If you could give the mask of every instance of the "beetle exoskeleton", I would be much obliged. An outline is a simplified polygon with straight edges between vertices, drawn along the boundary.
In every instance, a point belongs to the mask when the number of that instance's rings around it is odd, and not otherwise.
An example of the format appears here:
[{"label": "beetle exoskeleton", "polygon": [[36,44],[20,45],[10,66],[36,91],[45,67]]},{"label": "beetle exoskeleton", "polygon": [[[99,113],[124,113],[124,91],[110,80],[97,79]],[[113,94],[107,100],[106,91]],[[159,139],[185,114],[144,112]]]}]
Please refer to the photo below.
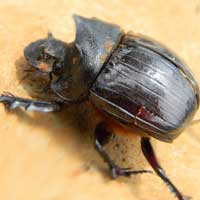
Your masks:
[{"label": "beetle exoskeleton", "polygon": [[[199,95],[199,88],[188,67],[173,53],[165,47],[157,42],[145,36],[131,33],[126,34],[121,30],[119,26],[107,23],[94,18],[90,19],[74,15],[77,29],[76,38],[75,42],[68,45],[51,37],[45,40],[40,40],[33,43],[25,49],[25,56],[30,63],[36,63],[36,58],[33,62],[33,49],[35,54],[39,53],[38,47],[45,47],[49,54],[56,58],[60,62],[64,62],[62,73],[56,80],[50,83],[55,92],[65,99],[72,101],[80,101],[87,98],[99,109],[103,111],[123,124],[129,127],[135,125],[145,130],[152,136],[160,140],[167,141],[171,141],[179,135],[185,126],[192,118],[198,107]],[[51,49],[55,50],[51,54]]]}]

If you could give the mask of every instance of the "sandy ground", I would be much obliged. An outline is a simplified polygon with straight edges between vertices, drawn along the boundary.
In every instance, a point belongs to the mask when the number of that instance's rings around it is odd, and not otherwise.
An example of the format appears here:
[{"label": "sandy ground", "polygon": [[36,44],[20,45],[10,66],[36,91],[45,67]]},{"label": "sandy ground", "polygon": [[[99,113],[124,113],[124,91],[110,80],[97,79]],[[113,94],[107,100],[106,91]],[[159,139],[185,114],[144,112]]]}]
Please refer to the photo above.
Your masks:
[{"label": "sandy ground", "polygon": [[[60,113],[52,114],[26,113],[22,110],[7,112],[1,104],[0,114],[0,200],[7,200],[100,200],[170,200],[174,198],[165,185],[155,174],[149,174],[133,176],[129,179],[125,178],[120,178],[116,180],[111,180],[106,170],[106,166],[93,148],[93,138],[92,133],[96,123],[92,111],[88,105],[82,105],[68,108]],[[192,69],[198,81],[200,81],[200,2],[196,0],[172,0],[166,1],[152,0],[112,0],[108,1],[104,0],[95,1],[91,0],[84,1],[74,0],[69,1],[65,0],[0,0],[0,92],[6,90],[20,96],[47,98],[47,95],[38,92],[41,86],[33,76],[26,76],[24,69],[29,69],[23,57],[23,48],[30,42],[36,39],[45,37],[50,30],[57,37],[68,42],[74,40],[74,23],[70,15],[74,13],[89,17],[94,16],[120,25],[124,30],[144,33],[164,43],[180,55]],[[153,140],[159,159],[171,179],[185,195],[192,196],[194,200],[200,200],[200,160],[199,156],[200,148],[200,124],[189,126],[172,145]],[[124,137],[118,135],[108,147],[112,156],[119,164],[137,169],[151,169],[143,157],[139,147],[139,141],[140,137],[134,134]],[[198,112],[195,118],[200,118],[200,114]],[[121,144],[118,148],[115,144]]]}]

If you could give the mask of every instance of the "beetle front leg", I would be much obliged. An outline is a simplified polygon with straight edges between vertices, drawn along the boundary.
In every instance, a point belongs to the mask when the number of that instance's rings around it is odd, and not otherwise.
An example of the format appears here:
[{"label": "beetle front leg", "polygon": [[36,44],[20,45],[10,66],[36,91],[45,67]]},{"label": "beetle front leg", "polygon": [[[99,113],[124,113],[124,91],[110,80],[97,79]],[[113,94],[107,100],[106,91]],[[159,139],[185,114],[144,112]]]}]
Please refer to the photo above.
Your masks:
[{"label": "beetle front leg", "polygon": [[122,168],[115,164],[106,151],[103,146],[107,143],[112,133],[108,130],[108,128],[105,123],[100,123],[96,126],[95,133],[95,146],[98,152],[99,152],[101,156],[108,165],[110,170],[110,173],[113,179],[117,178],[119,176],[125,176],[127,177],[133,174],[150,173],[152,172],[148,170],[131,170],[131,168]]},{"label": "beetle front leg", "polygon": [[167,176],[165,172],[161,166],[160,165],[155,154],[149,138],[143,137],[141,140],[141,145],[142,151],[144,155],[154,170],[157,174],[166,184],[172,193],[176,196],[178,200],[186,200],[190,199],[190,197],[186,197],[181,194],[180,192],[170,180]]},{"label": "beetle front leg", "polygon": [[61,103],[55,102],[50,102],[34,100],[25,98],[17,97],[8,92],[4,92],[0,97],[0,102],[4,104],[9,109],[15,109],[19,107],[24,107],[26,111],[31,111],[48,112],[52,112],[61,110],[62,106]]}]

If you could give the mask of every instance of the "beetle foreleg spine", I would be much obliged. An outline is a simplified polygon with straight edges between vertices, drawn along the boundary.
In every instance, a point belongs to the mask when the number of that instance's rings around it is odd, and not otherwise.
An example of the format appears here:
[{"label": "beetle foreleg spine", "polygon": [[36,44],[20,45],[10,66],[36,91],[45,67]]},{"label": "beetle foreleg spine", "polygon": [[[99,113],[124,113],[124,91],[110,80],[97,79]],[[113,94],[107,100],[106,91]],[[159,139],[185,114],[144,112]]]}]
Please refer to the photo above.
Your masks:
[{"label": "beetle foreleg spine", "polygon": [[6,105],[8,109],[15,109],[19,107],[23,107],[26,109],[24,110],[31,111],[48,112],[52,112],[61,110],[61,103],[55,102],[50,102],[34,100],[18,97],[15,96],[10,93],[6,92],[4,92],[0,97],[0,102],[5,104]]}]

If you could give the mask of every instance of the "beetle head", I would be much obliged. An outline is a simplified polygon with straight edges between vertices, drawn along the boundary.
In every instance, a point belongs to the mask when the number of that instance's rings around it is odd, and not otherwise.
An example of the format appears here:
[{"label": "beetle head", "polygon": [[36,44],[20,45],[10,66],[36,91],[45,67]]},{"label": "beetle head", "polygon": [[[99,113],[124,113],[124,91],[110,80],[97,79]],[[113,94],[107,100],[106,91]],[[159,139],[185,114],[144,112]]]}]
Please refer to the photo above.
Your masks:
[{"label": "beetle head", "polygon": [[52,74],[52,73],[56,75],[60,74],[62,71],[65,53],[66,45],[67,44],[59,40],[55,39],[51,33],[48,33],[48,37],[45,39],[36,40],[36,41],[30,44],[26,47],[24,51],[24,55],[29,64],[40,72],[46,74]]}]

